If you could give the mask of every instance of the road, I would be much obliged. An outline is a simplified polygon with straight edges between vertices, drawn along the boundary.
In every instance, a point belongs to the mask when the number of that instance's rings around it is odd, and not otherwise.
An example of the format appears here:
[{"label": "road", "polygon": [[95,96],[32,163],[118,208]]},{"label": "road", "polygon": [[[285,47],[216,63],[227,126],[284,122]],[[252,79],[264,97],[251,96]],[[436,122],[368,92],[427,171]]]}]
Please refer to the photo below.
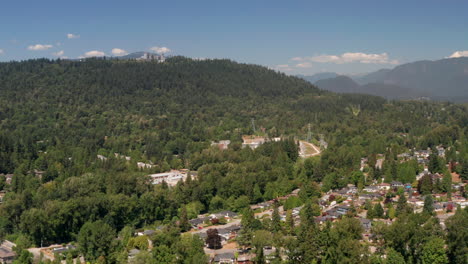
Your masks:
[{"label": "road", "polygon": [[[300,145],[300,152],[299,152],[301,157],[306,158],[316,156],[321,154],[321,150],[316,146],[314,144],[304,141],[299,141]],[[312,151],[310,150],[313,150],[313,153],[311,153]]]},{"label": "road", "polygon": [[230,222],[226,224],[222,225],[217,225],[206,227],[205,227],[202,229],[197,229],[199,230],[188,232],[192,234],[197,234],[206,232],[208,229],[212,228],[221,229],[237,225],[240,225],[241,219],[235,219]]}]

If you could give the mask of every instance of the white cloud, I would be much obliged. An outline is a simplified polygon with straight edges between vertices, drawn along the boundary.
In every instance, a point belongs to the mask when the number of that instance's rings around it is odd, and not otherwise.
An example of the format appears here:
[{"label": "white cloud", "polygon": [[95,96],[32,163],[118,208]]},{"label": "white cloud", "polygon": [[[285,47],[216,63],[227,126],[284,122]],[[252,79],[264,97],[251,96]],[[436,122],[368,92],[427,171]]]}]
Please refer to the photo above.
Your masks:
[{"label": "white cloud", "polygon": [[468,51],[457,51],[455,52],[447,58],[453,58],[468,57]]},{"label": "white cloud", "polygon": [[113,50],[111,51],[113,55],[118,56],[123,56],[128,54],[128,52],[122,49],[117,48],[113,48],[115,49],[111,49]]},{"label": "white cloud", "polygon": [[3,54],[4,54],[4,50],[2,49],[0,49],[0,55]]},{"label": "white cloud", "polygon": [[75,39],[80,37],[80,35],[76,35],[71,33],[68,33],[67,36],[68,39]]},{"label": "white cloud", "polygon": [[37,51],[41,51],[49,49],[53,47],[53,45],[51,45],[45,44],[47,45],[39,44],[35,44],[37,45],[32,45],[28,46],[27,50]]},{"label": "white cloud", "polygon": [[322,55],[311,57],[297,57],[290,59],[296,61],[309,61],[321,63],[332,63],[339,64],[352,63],[375,64],[399,64],[398,60],[391,60],[387,53],[375,54],[369,54],[358,52],[354,53],[352,52],[348,52],[340,55]]},{"label": "white cloud", "polygon": [[154,46],[156,47],[151,47],[150,50],[158,54],[162,54],[171,52],[172,51],[168,48],[166,47],[162,47]]},{"label": "white cloud", "polygon": [[277,65],[273,68],[280,71],[291,71],[293,70],[292,67],[287,64],[280,64],[282,65]]},{"label": "white cloud", "polygon": [[295,57],[290,59],[293,61],[302,61],[305,59],[301,57]]},{"label": "white cloud", "polygon": [[62,57],[64,55],[64,51],[62,50],[57,52],[52,53],[52,55],[59,57]]},{"label": "white cloud", "polygon": [[85,56],[80,56],[81,58],[96,57],[101,57],[106,55],[105,53],[101,51],[94,50],[92,51],[87,52],[83,55]]},{"label": "white cloud", "polygon": [[312,66],[313,65],[309,62],[305,62],[297,64],[294,66],[297,68],[311,68]]},{"label": "white cloud", "polygon": [[309,58],[310,60],[314,62],[325,63],[339,63],[340,61],[340,57],[333,55],[319,55],[321,56],[317,56]]}]

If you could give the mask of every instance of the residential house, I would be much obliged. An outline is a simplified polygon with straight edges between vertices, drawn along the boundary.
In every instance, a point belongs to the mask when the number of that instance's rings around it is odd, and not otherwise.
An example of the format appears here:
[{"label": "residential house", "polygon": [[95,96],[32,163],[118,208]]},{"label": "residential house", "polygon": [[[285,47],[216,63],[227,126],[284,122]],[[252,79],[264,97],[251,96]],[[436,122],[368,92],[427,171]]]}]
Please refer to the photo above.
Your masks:
[{"label": "residential house", "polygon": [[363,171],[365,167],[369,166],[368,165],[368,158],[361,158],[360,167],[360,171]]},{"label": "residential house", "polygon": [[267,138],[263,137],[256,136],[252,135],[245,135],[243,136],[242,137],[243,141],[242,145],[243,149],[245,147],[250,147],[251,149],[255,149],[259,146],[267,142]]},{"label": "residential house", "polygon": [[223,218],[227,220],[229,220],[238,216],[238,214],[234,212],[230,211],[221,211],[221,212],[213,214],[210,215],[211,219],[219,219]]},{"label": "residential house", "polygon": [[335,208],[337,213],[341,215],[343,215],[347,214],[347,212],[351,210],[351,207],[348,205],[340,205],[336,207]]},{"label": "residential house", "polygon": [[334,208],[333,208],[325,212],[324,211],[324,216],[329,216],[328,218],[336,219],[342,216],[342,215],[340,212],[339,214],[336,207]]},{"label": "residential house", "polygon": [[60,255],[65,253],[71,250],[73,250],[77,248],[76,246],[70,244],[64,247],[56,247],[52,249],[52,253],[55,255]]},{"label": "residential house", "polygon": [[13,262],[16,257],[16,253],[13,250],[13,249],[17,245],[7,240],[5,240],[0,246],[0,264],[9,264]]},{"label": "residential house", "polygon": [[382,170],[384,159],[385,158],[378,158],[376,161],[375,168],[379,168],[377,169]]},{"label": "residential house", "polygon": [[128,254],[128,259],[130,260],[135,258],[137,254],[138,255],[140,252],[140,250],[139,250],[135,248],[136,249],[131,249]]},{"label": "residential house", "polygon": [[363,201],[367,200],[371,200],[371,201],[373,200],[378,199],[383,196],[382,195],[378,193],[372,193],[368,194],[360,194],[358,198],[358,199]]},{"label": "residential house", "polygon": [[218,228],[218,234],[221,238],[222,242],[226,242],[231,239],[236,237],[238,232],[240,231],[241,227],[240,225],[235,225],[224,228]]},{"label": "residential house", "polygon": [[253,264],[256,256],[257,255],[253,253],[249,253],[247,254],[242,254],[238,256],[237,261],[238,264]]},{"label": "residential house", "polygon": [[370,230],[372,225],[372,221],[368,219],[364,218],[359,218],[359,220],[361,224],[361,226],[365,229],[363,230],[368,231]]},{"label": "residential house", "polygon": [[445,148],[441,146],[437,146],[439,147],[436,147],[438,155],[438,156],[443,157],[445,157]]},{"label": "residential house", "polygon": [[194,177],[193,173],[188,171],[187,169],[184,169],[180,170],[172,170],[168,172],[162,173],[152,174],[148,175],[151,179],[151,183],[155,185],[160,184],[164,181],[165,182],[170,186],[174,186],[180,181],[185,181],[189,173],[191,177]]},{"label": "residential house", "polygon": [[426,159],[430,156],[431,152],[431,150],[429,149],[427,150],[415,150],[414,152],[414,156],[418,158]]},{"label": "residential house", "polygon": [[434,207],[434,211],[438,212],[442,212],[445,208],[443,203],[437,203],[439,202],[435,203],[434,202],[433,209]]},{"label": "residential house", "polygon": [[230,252],[225,253],[217,254],[216,254],[212,261],[213,263],[224,264],[230,264],[235,263],[235,258],[234,253]]},{"label": "residential house", "polygon": [[145,231],[137,232],[137,236],[145,236],[143,235],[149,236],[153,235],[156,231],[154,230],[143,230]]},{"label": "residential house", "polygon": [[367,186],[363,188],[363,191],[371,193],[379,192],[380,191],[379,187],[374,185],[369,185],[371,186]]},{"label": "residential house", "polygon": [[390,190],[391,186],[389,183],[380,183],[378,186],[380,190]]},{"label": "residential house", "polygon": [[201,217],[194,219],[189,220],[189,222],[192,226],[192,227],[196,229],[202,226],[206,221],[210,220],[210,217],[208,216],[206,217]]},{"label": "residential house", "polygon": [[120,153],[114,153],[114,155],[116,158],[125,159],[126,161],[130,161],[131,159],[131,157],[119,154]]},{"label": "residential house", "polygon": [[106,161],[107,159],[108,158],[102,155],[97,155],[97,158],[102,161]]},{"label": "residential house", "polygon": [[408,200],[408,203],[414,205],[416,207],[422,207],[424,205],[424,201],[418,198],[412,198]]},{"label": "residential house", "polygon": [[407,153],[398,154],[397,157],[398,158],[406,161],[407,160],[411,158],[412,156],[410,153],[406,152]]},{"label": "residential house", "polygon": [[392,181],[391,184],[391,188],[396,189],[402,187],[404,187],[403,183],[402,183],[398,181]]},{"label": "residential house", "polygon": [[152,163],[137,162],[137,167],[140,169],[150,169],[156,165],[150,164]]},{"label": "residential house", "polygon": [[273,202],[271,201],[266,201],[268,202],[264,202],[254,205],[252,205],[250,206],[252,210],[260,209],[264,209],[272,206],[273,204]]},{"label": "residential house", "polygon": [[3,201],[4,196],[6,195],[6,191],[0,191],[0,203],[4,202]]},{"label": "residential house", "polygon": [[228,149],[229,144],[230,146],[231,141],[229,140],[221,140],[218,142],[211,141],[213,142],[211,142],[211,146],[213,146],[217,147],[221,150],[225,150]]},{"label": "residential house", "polygon": [[417,180],[419,181],[424,175],[425,177],[425,175],[430,173],[426,167],[425,169],[416,176],[416,180]]},{"label": "residential house", "polygon": [[275,258],[276,251],[277,249],[275,247],[267,246],[263,248],[264,255],[267,263],[271,263]]},{"label": "residential house", "polygon": [[321,224],[323,224],[328,221],[333,221],[338,217],[336,217],[332,215],[325,215],[323,216],[319,216],[314,219],[316,223]]}]

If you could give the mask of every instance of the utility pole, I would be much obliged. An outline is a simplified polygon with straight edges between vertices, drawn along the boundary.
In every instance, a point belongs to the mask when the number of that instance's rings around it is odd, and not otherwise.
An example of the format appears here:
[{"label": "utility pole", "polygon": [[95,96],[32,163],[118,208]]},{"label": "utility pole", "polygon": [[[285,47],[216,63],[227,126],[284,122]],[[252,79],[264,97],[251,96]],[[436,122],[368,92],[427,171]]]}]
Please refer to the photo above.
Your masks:
[{"label": "utility pole", "polygon": [[310,142],[311,140],[311,134],[312,136],[311,129],[311,125],[309,122],[308,127],[307,142]]},{"label": "utility pole", "polygon": [[252,118],[251,121],[253,129],[253,132],[256,133],[255,122],[254,118]]}]

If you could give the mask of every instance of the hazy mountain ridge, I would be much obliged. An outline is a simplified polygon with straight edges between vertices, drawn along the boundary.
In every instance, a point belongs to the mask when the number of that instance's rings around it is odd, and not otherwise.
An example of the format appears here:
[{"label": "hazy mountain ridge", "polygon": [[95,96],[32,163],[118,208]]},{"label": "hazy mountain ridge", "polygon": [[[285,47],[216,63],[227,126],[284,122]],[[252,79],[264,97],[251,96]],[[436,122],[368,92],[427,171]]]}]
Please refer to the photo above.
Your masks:
[{"label": "hazy mountain ridge", "polygon": [[[394,99],[411,99],[421,97],[429,97],[435,100],[445,100],[459,102],[463,102],[468,101],[468,57],[463,57],[459,58],[452,58],[433,61],[426,60],[400,65],[392,69],[382,69],[359,77],[350,75],[346,81],[341,77],[320,79],[321,75],[319,74],[311,76],[300,76],[306,80],[318,79],[314,83],[320,88],[336,92],[364,93],[381,96]],[[355,85],[361,85],[358,89]],[[354,82],[349,82],[351,78]]]},{"label": "hazy mountain ridge", "polygon": [[310,76],[304,75],[298,75],[297,77],[301,78],[308,81],[312,83],[325,79],[334,78],[340,75],[334,72],[321,72],[323,73],[318,73]]},{"label": "hazy mountain ridge", "polygon": [[374,95],[384,97],[388,99],[415,99],[427,96],[427,94],[398,86],[390,84],[374,83],[369,83],[364,85],[360,85],[355,81],[351,78],[347,76],[342,75],[335,78],[320,80],[315,83],[316,86],[322,89],[338,93],[353,93]]}]

